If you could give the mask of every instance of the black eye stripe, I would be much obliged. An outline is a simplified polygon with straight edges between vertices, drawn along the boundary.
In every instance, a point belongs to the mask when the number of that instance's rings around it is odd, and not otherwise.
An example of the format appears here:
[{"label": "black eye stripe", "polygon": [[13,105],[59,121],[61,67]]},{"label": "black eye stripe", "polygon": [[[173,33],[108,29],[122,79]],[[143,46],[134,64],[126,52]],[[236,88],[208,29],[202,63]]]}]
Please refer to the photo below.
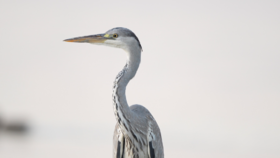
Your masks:
[{"label": "black eye stripe", "polygon": [[[142,47],[139,40],[135,34],[130,30],[126,28],[121,27],[118,27],[114,28],[110,30],[107,31],[106,34],[110,34],[112,35],[114,33],[119,32],[117,33],[121,35],[121,37],[131,37],[135,38],[138,42],[139,47],[142,49]],[[112,36],[110,36],[114,38],[116,37]]]}]

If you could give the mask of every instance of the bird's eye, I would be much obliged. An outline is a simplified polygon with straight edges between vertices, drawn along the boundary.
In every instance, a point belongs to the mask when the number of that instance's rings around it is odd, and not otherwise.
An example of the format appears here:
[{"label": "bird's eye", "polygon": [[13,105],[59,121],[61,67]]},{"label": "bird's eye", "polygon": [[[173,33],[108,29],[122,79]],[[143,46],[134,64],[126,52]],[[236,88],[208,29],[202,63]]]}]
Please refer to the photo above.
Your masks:
[{"label": "bird's eye", "polygon": [[116,38],[118,37],[118,34],[113,34],[113,37]]}]

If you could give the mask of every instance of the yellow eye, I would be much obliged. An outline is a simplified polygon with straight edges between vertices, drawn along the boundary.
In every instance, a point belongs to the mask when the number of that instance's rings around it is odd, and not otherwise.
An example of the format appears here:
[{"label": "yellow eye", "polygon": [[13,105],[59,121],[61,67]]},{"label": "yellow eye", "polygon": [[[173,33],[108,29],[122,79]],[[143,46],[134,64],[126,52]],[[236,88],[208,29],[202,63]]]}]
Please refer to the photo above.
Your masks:
[{"label": "yellow eye", "polygon": [[118,37],[118,34],[113,34],[113,37],[116,38]]}]

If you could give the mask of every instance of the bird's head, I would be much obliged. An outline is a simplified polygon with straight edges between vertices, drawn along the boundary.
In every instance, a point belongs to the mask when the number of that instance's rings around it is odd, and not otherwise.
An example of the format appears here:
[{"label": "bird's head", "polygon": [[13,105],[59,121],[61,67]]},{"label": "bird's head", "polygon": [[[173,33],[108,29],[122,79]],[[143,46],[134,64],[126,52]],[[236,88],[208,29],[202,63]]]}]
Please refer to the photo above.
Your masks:
[{"label": "bird's head", "polygon": [[67,39],[63,41],[69,42],[88,43],[99,45],[111,46],[112,47],[121,48],[125,50],[125,51],[129,51],[132,49],[137,49],[142,50],[142,47],[139,40],[135,34],[130,30],[126,28],[118,27],[110,30],[103,34],[100,34],[85,36]]}]

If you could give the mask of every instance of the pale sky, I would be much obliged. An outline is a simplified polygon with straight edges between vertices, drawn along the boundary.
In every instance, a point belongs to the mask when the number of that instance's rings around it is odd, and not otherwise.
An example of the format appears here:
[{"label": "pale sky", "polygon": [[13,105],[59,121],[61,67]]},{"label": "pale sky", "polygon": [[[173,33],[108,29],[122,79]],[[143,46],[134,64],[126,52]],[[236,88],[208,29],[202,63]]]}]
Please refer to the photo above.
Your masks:
[{"label": "pale sky", "polygon": [[264,0],[256,1],[250,0],[208,1],[204,0],[188,1],[129,1],[57,0],[39,1],[32,0],[20,1],[0,0],[0,116],[8,120],[14,118],[23,118],[29,122],[32,130],[28,138],[20,141],[6,136],[0,142],[0,157],[57,158],[66,157],[71,158],[112,157],[112,138],[115,121],[111,97],[113,80],[125,64],[126,54],[123,50],[95,45],[62,42],[66,38],[102,33],[114,27],[125,27],[131,29],[138,37],[143,47],[142,60],[137,76],[129,83],[127,94],[129,104],[140,104],[149,109],[159,124],[163,138],[165,157],[214,158],[280,158],[280,28],[280,0]]}]

